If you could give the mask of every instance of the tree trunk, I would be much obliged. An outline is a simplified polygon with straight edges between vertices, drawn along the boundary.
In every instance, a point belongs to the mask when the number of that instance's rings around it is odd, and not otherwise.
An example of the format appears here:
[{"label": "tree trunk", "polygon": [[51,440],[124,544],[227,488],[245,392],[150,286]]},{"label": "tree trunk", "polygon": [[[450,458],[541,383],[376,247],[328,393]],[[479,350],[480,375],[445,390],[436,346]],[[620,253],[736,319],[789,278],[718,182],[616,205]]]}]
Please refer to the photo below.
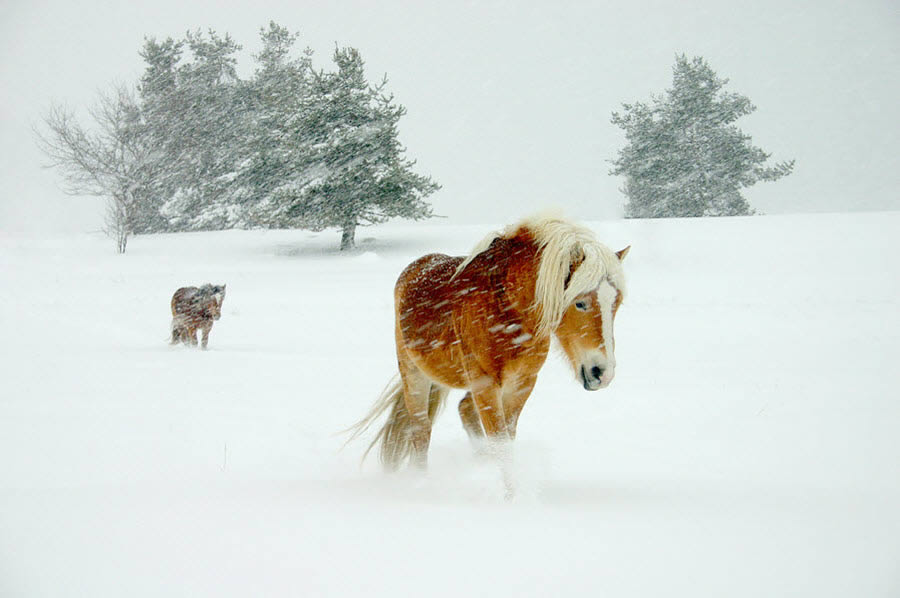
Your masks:
[{"label": "tree trunk", "polygon": [[340,250],[343,251],[355,248],[355,238],[356,222],[343,224],[342,234]]},{"label": "tree trunk", "polygon": [[129,235],[127,231],[117,231],[117,253],[122,254],[126,253],[126,247]]},{"label": "tree trunk", "polygon": [[117,253],[121,254],[125,253],[127,243],[130,230],[128,214],[128,206],[121,196],[114,194],[107,215],[107,225],[106,232],[111,236],[115,236]]}]

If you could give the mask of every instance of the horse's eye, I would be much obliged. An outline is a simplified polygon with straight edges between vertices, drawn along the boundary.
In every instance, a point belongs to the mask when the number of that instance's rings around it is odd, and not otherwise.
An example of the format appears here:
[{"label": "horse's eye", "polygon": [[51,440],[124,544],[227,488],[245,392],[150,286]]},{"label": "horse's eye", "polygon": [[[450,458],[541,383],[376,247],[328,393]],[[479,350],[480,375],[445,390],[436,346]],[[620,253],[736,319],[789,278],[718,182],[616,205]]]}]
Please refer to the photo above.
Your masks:
[{"label": "horse's eye", "polygon": [[583,301],[577,301],[575,304],[576,309],[580,310],[581,311],[587,311],[588,307],[588,306],[587,302]]}]

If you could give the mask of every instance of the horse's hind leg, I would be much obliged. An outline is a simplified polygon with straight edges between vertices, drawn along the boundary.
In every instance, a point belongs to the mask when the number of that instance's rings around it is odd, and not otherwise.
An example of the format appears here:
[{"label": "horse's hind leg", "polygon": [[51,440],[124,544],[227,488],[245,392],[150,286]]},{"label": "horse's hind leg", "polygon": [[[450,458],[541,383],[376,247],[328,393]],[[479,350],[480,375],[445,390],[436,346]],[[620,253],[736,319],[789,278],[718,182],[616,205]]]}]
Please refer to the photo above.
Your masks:
[{"label": "horse's hind leg", "polygon": [[431,416],[430,401],[432,382],[417,368],[414,366],[406,368],[401,367],[401,375],[403,387],[404,400],[409,418],[409,440],[412,448],[411,463],[418,468],[424,469],[427,465],[427,455],[431,433]]},{"label": "horse's hind leg", "polygon": [[432,383],[430,388],[429,395],[428,415],[430,423],[433,425],[436,417],[444,401],[449,393],[450,389],[435,383]]},{"label": "horse's hind leg", "polygon": [[458,409],[461,420],[465,430],[472,443],[478,447],[485,437],[481,422],[475,407],[474,400],[471,392],[467,392],[459,404]]},{"label": "horse's hind leg", "polygon": [[183,326],[173,328],[171,344],[183,343],[184,344],[189,344],[189,332],[187,328]]}]

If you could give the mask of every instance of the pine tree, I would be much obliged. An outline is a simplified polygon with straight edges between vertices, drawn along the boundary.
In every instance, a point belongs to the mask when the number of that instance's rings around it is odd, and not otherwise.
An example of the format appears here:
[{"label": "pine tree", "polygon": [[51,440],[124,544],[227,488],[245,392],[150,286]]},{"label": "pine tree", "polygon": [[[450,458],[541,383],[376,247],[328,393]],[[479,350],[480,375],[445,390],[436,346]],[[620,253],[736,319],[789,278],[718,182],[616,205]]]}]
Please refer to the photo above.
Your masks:
[{"label": "pine tree", "polygon": [[250,123],[244,139],[243,159],[234,182],[242,189],[239,199],[246,216],[245,225],[277,226],[281,223],[271,218],[270,210],[287,196],[295,199],[294,184],[298,178],[302,179],[310,160],[304,116],[310,91],[311,51],[306,49],[300,58],[291,58],[291,51],[299,36],[272,22],[267,29],[261,29],[262,51],[255,56],[257,67],[254,78],[246,84]]},{"label": "pine tree", "polygon": [[662,97],[653,97],[650,103],[623,104],[623,113],[613,113],[612,122],[625,130],[627,143],[614,161],[611,174],[625,176],[626,217],[684,217],[746,215],[753,212],[740,190],[762,180],[773,181],[791,173],[795,161],[780,162],[770,167],[764,165],[771,155],[750,144],[752,139],[732,124],[739,118],[757,109],[744,95],[722,91],[728,81],[718,77],[701,57],[676,56],[672,88]]},{"label": "pine tree", "polygon": [[[199,32],[188,32],[183,40],[175,41],[169,38],[162,42],[147,38],[141,53],[147,65],[139,87],[142,114],[158,154],[158,160],[166,166],[155,186],[157,220],[161,222],[150,231],[173,230],[221,229],[239,224],[231,196],[240,190],[231,183],[241,158],[242,143],[246,136],[247,110],[243,85],[236,73],[236,53],[241,48],[227,34],[223,37],[211,30],[205,35]],[[183,61],[185,47],[189,52],[189,60]]]},{"label": "pine tree", "polygon": [[406,110],[395,104],[393,97],[385,93],[386,80],[374,88],[366,82],[362,58],[356,49],[339,47],[334,54],[337,72],[313,72],[309,94],[301,111],[301,127],[308,151],[303,160],[304,167],[298,170],[267,207],[269,224],[312,229],[338,228],[342,231],[341,250],[353,247],[357,226],[383,222],[393,217],[419,219],[431,217],[431,209],[423,199],[440,187],[432,179],[412,172],[413,162],[405,158],[404,149],[398,139],[397,123]]},{"label": "pine tree", "polygon": [[139,219],[138,233],[170,231],[170,225],[163,213],[165,202],[177,194],[181,186],[179,167],[182,159],[181,132],[179,126],[180,116],[184,111],[178,92],[178,78],[177,67],[182,55],[183,42],[168,38],[160,43],[149,37],[139,53],[146,63],[145,71],[138,86],[139,109],[153,159],[156,163],[156,177],[148,183],[148,200]]},{"label": "pine tree", "polygon": [[238,219],[232,208],[235,203],[230,195],[237,190],[232,184],[238,165],[243,158],[240,151],[245,134],[247,112],[243,94],[243,84],[237,76],[235,54],[241,47],[227,34],[222,38],[210,29],[206,37],[199,32],[187,34],[185,42],[192,54],[192,60],[180,66],[178,72],[177,112],[172,114],[177,130],[176,150],[179,156],[176,171],[181,184],[175,205],[168,205],[169,212],[176,213],[180,228],[191,230],[217,230],[233,227]]}]

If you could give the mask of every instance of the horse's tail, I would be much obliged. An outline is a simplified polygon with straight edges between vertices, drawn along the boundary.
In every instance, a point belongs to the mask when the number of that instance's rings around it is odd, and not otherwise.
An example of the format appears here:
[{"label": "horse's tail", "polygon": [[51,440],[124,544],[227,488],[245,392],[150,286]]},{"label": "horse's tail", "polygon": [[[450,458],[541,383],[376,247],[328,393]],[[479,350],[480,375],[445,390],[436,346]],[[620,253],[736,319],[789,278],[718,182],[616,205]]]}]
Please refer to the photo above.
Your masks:
[{"label": "horse's tail", "polygon": [[[366,416],[347,430],[351,434],[348,443],[366,432],[376,420],[389,411],[388,417],[364,453],[362,459],[364,460],[371,450],[380,443],[379,458],[387,470],[396,470],[413,452],[412,435],[413,429],[404,398],[402,381],[397,374],[389,383]],[[443,403],[444,396],[434,384],[429,394],[428,417],[433,421]]]},{"label": "horse's tail", "polygon": [[169,332],[170,330],[170,344],[175,344],[180,341],[185,322],[183,317],[179,315],[174,315],[171,322]]}]

